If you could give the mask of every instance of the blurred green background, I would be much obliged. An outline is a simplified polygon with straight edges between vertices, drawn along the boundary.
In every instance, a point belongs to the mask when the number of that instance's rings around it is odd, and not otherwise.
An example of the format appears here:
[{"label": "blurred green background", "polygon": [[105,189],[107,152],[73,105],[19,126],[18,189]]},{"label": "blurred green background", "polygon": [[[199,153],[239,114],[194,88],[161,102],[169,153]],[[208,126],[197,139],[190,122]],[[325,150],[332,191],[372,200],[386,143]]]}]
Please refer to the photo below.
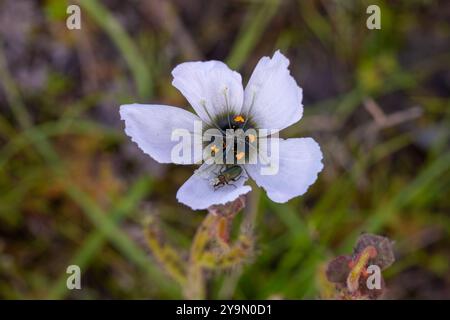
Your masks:
[{"label": "blurred green background", "polygon": [[[208,275],[208,298],[324,298],[329,287],[323,275],[323,267],[336,255],[350,253],[360,232],[366,231],[384,235],[395,241],[397,261],[384,274],[387,286],[386,298],[450,299],[450,150],[449,146],[450,102],[450,2],[442,0],[355,1],[209,0],[200,1],[40,0],[1,0],[0,11],[0,299],[182,298],[180,289],[150,255],[144,241],[142,223],[148,215],[158,216],[167,241],[187,252],[196,229],[207,212],[194,212],[176,202],[175,192],[194,170],[191,166],[160,165],[141,152],[124,134],[118,111],[120,103],[157,103],[189,107],[184,98],[171,85],[171,70],[181,61],[218,59],[242,73],[245,84],[259,58],[280,49],[291,61],[291,72],[304,91],[304,119],[283,132],[285,137],[310,136],[319,142],[324,153],[325,168],[307,194],[282,205],[271,202],[262,191],[254,187],[245,210],[237,217],[256,214],[255,233],[256,249],[252,259],[241,267]],[[66,290],[66,268],[73,263],[81,266],[83,290]],[[81,5],[82,30],[66,29],[67,4]],[[381,30],[366,29],[367,5],[376,3],[381,9]]]}]

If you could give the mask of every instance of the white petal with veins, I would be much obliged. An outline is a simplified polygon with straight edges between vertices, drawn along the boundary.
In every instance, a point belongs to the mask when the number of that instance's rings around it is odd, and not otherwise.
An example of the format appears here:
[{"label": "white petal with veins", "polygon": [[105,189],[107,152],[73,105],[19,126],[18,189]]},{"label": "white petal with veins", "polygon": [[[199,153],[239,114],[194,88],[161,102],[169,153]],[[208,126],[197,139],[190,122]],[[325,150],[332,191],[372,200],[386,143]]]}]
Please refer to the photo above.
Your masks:
[{"label": "white petal with veins", "polygon": [[[204,164],[198,169],[201,173],[200,174],[197,170],[180,188],[177,193],[177,197],[178,201],[196,210],[206,209],[212,205],[223,204],[234,200],[243,194],[250,192],[252,187],[244,185],[247,179],[244,173],[241,179],[239,179],[229,185],[220,186],[219,188],[214,189],[211,180],[215,178],[219,172],[220,166]],[[209,171],[207,169],[211,167]]]},{"label": "white petal with veins", "polygon": [[273,175],[261,175],[261,163],[250,165],[246,165],[245,168],[252,179],[254,179],[258,186],[263,187],[266,191],[269,198],[275,202],[283,203],[306,192],[309,186],[313,184],[316,180],[319,172],[323,169],[323,165],[321,161],[323,157],[319,145],[311,138],[292,138],[287,140],[279,139],[279,169],[277,174]]},{"label": "white petal with veins", "polygon": [[277,50],[272,58],[266,57],[261,58],[254,70],[248,83],[245,89],[244,98],[244,106],[242,112],[246,116],[248,113],[258,128],[280,130],[289,126],[297,122],[301,119],[303,113],[302,96],[302,90],[297,84],[294,78],[290,74],[289,67],[289,60]]},{"label": "white petal with veins", "polygon": [[[178,141],[171,141],[172,133],[174,129],[185,129],[194,132],[194,121],[201,121],[197,115],[177,107],[158,105],[128,104],[120,106],[120,111],[121,119],[125,121],[125,132],[138,146],[144,152],[160,163],[173,163],[171,154],[173,147],[181,142]],[[187,163],[174,162],[181,164],[190,164],[195,163],[202,159],[194,159],[194,140],[192,137],[191,144],[191,156]]]},{"label": "white petal with veins", "polygon": [[228,68],[228,66],[219,61],[208,61],[206,62],[187,62],[179,65],[171,72],[174,78],[172,84],[182,93],[192,106],[201,119],[210,124],[216,116],[225,114],[227,111],[237,115],[241,111],[243,100],[243,93],[242,80],[240,74]]}]

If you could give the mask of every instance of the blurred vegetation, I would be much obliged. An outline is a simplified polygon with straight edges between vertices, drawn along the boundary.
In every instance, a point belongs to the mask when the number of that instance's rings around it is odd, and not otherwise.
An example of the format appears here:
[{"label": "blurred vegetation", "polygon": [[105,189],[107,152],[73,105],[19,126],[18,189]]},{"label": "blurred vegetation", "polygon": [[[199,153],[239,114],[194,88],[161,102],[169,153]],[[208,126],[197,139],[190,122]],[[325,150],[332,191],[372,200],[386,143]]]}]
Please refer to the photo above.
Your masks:
[{"label": "blurred vegetation", "polygon": [[[318,298],[327,296],[328,287],[323,266],[337,255],[349,252],[362,231],[385,235],[395,241],[396,261],[384,274],[388,298],[450,298],[450,150],[449,145],[450,103],[450,2],[442,0],[350,1],[315,0],[309,1],[255,0],[210,1],[154,0],[143,1],[93,0],[69,1],[81,6],[82,29],[69,31],[65,25],[67,2],[59,0],[24,1],[2,0],[0,10],[0,298],[34,298],[181,298],[182,290],[147,248],[143,224],[150,217],[158,219],[158,228],[172,244],[187,251],[206,212],[193,212],[176,201],[175,192],[192,172],[192,167],[160,165],[145,155],[126,137],[117,111],[121,103],[160,103],[188,107],[186,101],[171,85],[171,69],[182,61],[217,59],[242,72],[245,83],[259,58],[280,49],[291,61],[291,72],[304,90],[304,119],[284,132],[285,136],[312,136],[320,144],[324,154],[325,169],[306,195],[282,205],[269,201],[263,192],[254,186],[245,209],[236,218],[235,229],[247,215],[255,215],[255,252],[250,263],[221,272],[208,272],[206,298]],[[66,290],[66,268],[73,263],[82,267],[82,290]],[[366,8],[370,3],[381,6],[382,30],[366,29]]]}]

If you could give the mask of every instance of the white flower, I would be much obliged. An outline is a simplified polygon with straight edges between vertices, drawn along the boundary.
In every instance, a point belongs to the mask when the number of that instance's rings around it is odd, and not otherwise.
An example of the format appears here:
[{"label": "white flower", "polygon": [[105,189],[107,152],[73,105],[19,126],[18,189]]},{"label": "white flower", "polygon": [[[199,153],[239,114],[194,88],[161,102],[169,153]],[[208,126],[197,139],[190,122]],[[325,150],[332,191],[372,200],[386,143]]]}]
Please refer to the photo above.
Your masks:
[{"label": "white flower", "polygon": [[[267,129],[273,132],[281,130],[299,121],[303,114],[302,91],[288,70],[289,60],[277,50],[272,58],[264,57],[259,61],[245,89],[243,88],[240,74],[231,70],[221,61],[187,62],[179,65],[171,72],[174,78],[172,83],[186,98],[194,109],[196,114],[191,113],[180,108],[162,105],[142,105],[138,104],[122,105],[120,109],[121,118],[125,121],[125,133],[146,153],[161,163],[172,163],[171,151],[178,142],[170,140],[174,129],[184,129],[194,133],[194,121],[202,121],[207,128],[214,127],[225,130],[229,128],[230,118],[234,124],[242,124],[244,128]],[[231,181],[226,179],[224,183],[220,183],[219,175],[230,167],[216,164],[210,165],[203,163],[196,173],[186,181],[177,192],[177,199],[195,210],[207,208],[215,204],[223,204],[249,192],[252,188],[244,184],[250,175],[257,184],[265,189],[269,198],[276,202],[283,203],[306,192],[309,186],[313,184],[322,168],[322,155],[319,145],[311,138],[280,139],[272,137],[267,138],[279,143],[278,173],[274,175],[265,175],[261,173],[261,163],[240,165],[240,169],[234,171],[243,173]],[[200,159],[192,157],[190,164],[198,163]]]}]

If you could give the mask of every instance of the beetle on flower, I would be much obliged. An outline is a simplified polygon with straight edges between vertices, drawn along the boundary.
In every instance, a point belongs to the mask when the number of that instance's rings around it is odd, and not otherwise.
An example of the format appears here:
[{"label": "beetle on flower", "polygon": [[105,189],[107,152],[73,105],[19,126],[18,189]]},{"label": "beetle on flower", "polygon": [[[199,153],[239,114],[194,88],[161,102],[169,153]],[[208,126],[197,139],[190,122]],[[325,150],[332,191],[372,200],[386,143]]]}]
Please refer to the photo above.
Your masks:
[{"label": "beetle on flower", "polygon": [[[221,150],[225,156],[231,151],[235,163],[229,164],[204,162],[196,172],[181,187],[176,194],[178,200],[195,210],[204,209],[217,204],[225,204],[250,191],[251,187],[245,184],[249,177],[266,190],[268,197],[275,202],[283,203],[306,192],[309,186],[314,183],[323,167],[320,146],[311,138],[296,138],[284,139],[259,133],[260,137],[255,136],[254,131],[275,133],[299,121],[303,115],[302,90],[288,71],[289,60],[277,50],[272,58],[264,57],[260,59],[244,91],[240,74],[231,70],[221,61],[187,62],[179,65],[171,72],[174,78],[172,83],[187,99],[197,114],[192,113],[180,108],[162,105],[127,104],[120,107],[121,119],[125,121],[125,131],[142,151],[161,163],[194,164],[203,161],[197,154],[187,162],[174,159],[172,152],[177,142],[172,139],[173,130],[184,129],[194,134],[195,124],[201,121],[207,131],[212,129],[216,131],[206,148],[214,154]],[[251,149],[262,154],[256,141],[262,138],[279,147],[276,153],[278,165],[276,174],[264,174],[262,167],[265,163],[250,161],[248,154]],[[244,152],[235,149],[235,142],[227,144],[228,132],[236,129],[244,134],[237,134],[233,137],[244,144]]]}]

